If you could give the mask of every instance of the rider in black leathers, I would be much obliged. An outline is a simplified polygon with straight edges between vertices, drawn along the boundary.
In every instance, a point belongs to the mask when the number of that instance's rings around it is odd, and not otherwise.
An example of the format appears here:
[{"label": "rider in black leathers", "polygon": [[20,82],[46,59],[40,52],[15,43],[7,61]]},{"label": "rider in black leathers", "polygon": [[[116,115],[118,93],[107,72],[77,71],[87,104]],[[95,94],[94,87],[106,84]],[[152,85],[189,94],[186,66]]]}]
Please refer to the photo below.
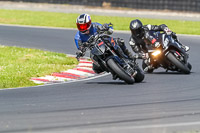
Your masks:
[{"label": "rider in black leathers", "polygon": [[130,25],[131,35],[129,42],[130,45],[132,49],[137,55],[140,58],[146,58],[146,54],[148,49],[147,50],[147,45],[153,45],[154,47],[158,47],[160,45],[158,41],[157,43],[156,37],[155,39],[150,33],[150,31],[162,31],[168,35],[172,35],[172,36],[182,47],[186,52],[189,50],[189,47],[184,45],[179,42],[175,33],[173,32],[164,24],[157,26],[158,25],[153,25],[147,24],[149,25],[143,25],[141,21],[137,19],[132,21],[131,21]]}]

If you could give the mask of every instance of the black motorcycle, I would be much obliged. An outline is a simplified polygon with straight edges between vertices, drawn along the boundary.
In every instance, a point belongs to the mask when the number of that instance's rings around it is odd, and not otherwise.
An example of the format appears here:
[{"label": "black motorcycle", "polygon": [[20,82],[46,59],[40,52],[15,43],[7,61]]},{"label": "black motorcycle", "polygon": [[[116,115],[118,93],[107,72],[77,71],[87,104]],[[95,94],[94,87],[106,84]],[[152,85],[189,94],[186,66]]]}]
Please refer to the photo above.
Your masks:
[{"label": "black motorcycle", "polygon": [[109,72],[111,72],[114,78],[112,79],[115,79],[120,78],[118,79],[123,80],[128,84],[132,84],[136,82],[142,82],[145,76],[143,70],[139,68],[138,64],[136,63],[136,59],[134,60],[129,59],[122,51],[118,44],[117,43],[116,39],[108,35],[104,34],[105,31],[99,30],[96,35],[91,35],[87,42],[85,43],[83,43],[85,50],[84,50],[85,52],[88,48],[90,51],[90,57],[93,62],[93,64],[99,67],[104,71]]},{"label": "black motorcycle", "polygon": [[167,72],[168,70],[181,72],[187,74],[189,74],[192,68],[191,64],[188,61],[189,56],[181,46],[178,41],[175,40],[171,35],[167,35],[163,33],[157,32],[151,32],[152,35],[159,41],[160,45],[160,46],[156,48],[150,47],[148,49],[148,54],[149,58],[145,60],[143,60],[142,66],[143,70],[146,69],[148,73],[152,73],[153,71],[159,67],[163,67]]}]

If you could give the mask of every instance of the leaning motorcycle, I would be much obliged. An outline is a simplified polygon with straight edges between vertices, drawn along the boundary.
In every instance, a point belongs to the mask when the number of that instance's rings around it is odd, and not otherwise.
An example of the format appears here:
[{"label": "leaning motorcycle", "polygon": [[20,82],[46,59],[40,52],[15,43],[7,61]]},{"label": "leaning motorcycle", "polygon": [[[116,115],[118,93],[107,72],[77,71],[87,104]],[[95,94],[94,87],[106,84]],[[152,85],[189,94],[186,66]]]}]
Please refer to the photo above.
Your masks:
[{"label": "leaning motorcycle", "polygon": [[152,31],[151,33],[157,40],[160,44],[160,46],[156,48],[151,47],[149,48],[148,49],[148,54],[149,58],[145,60],[143,60],[142,67],[144,71],[148,66],[147,72],[150,73],[151,73],[156,69],[160,67],[162,67],[168,71],[168,70],[181,72],[182,73],[189,74],[192,68],[192,65],[188,62],[189,54],[185,52],[185,51],[181,46],[178,41],[175,40],[171,35],[167,35],[163,33],[158,32],[154,32]]},{"label": "leaning motorcycle", "polygon": [[143,70],[139,68],[138,64],[136,63],[136,59],[134,60],[129,59],[122,51],[118,44],[117,43],[116,39],[108,35],[102,33],[106,32],[101,30],[99,30],[97,33],[97,34],[90,36],[90,37],[86,43],[83,43],[85,50],[84,50],[85,52],[88,48],[90,51],[90,57],[94,64],[99,67],[104,71],[109,72],[113,75],[114,79],[120,78],[119,79],[124,81],[128,84],[132,84],[136,82],[142,82],[145,76]]}]

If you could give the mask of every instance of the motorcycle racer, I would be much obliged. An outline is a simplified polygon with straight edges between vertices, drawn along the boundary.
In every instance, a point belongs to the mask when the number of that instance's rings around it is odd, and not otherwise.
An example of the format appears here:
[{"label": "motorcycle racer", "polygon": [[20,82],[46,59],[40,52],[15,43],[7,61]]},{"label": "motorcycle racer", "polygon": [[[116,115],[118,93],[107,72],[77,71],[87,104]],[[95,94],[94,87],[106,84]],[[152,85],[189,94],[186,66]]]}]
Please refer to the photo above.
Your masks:
[{"label": "motorcycle racer", "polygon": [[159,42],[157,42],[156,38],[153,37],[150,33],[150,31],[163,31],[165,34],[170,35],[177,41],[186,52],[189,51],[189,47],[184,45],[180,43],[176,35],[177,34],[173,32],[164,24],[157,26],[158,25],[153,25],[147,24],[149,25],[143,25],[141,21],[137,19],[130,22],[130,24],[131,36],[129,42],[130,45],[132,49],[137,55],[140,58],[147,58],[145,53],[146,53],[148,49],[147,50],[147,45],[150,44],[151,44],[155,47],[159,47]]},{"label": "motorcycle racer", "polygon": [[130,45],[132,49],[136,54],[135,56],[138,58],[144,59],[144,61],[147,65],[147,67],[143,70],[147,71],[151,69],[154,69],[150,66],[149,65],[148,56],[147,51],[148,53],[148,45],[153,45],[155,48],[160,46],[160,44],[156,39],[151,33],[153,32],[151,31],[163,31],[165,34],[170,35],[171,35],[173,39],[179,43],[179,44],[186,52],[189,51],[189,47],[184,45],[180,43],[176,35],[177,34],[173,32],[164,24],[157,26],[158,25],[153,25],[147,24],[149,25],[143,25],[141,21],[137,19],[136,20],[132,20],[130,23],[131,36],[129,41],[129,45]]},{"label": "motorcycle racer", "polygon": [[[76,53],[78,61],[79,59],[79,58],[85,55],[85,51],[83,43],[87,42],[91,35],[93,35],[97,33],[98,29],[103,30],[105,30],[108,35],[112,34],[113,32],[113,28],[107,24],[106,23],[102,25],[102,24],[95,22],[92,23],[91,18],[89,14],[82,14],[77,18],[76,23],[78,30],[78,31],[75,36],[74,41],[75,39],[76,48],[77,46],[78,51]],[[131,53],[129,52],[124,43],[124,40],[119,38],[115,40],[118,42],[118,43],[120,47],[126,55],[130,58],[132,57]],[[101,68],[99,68],[95,65],[93,63],[93,69],[96,73],[100,73],[102,72]]]}]

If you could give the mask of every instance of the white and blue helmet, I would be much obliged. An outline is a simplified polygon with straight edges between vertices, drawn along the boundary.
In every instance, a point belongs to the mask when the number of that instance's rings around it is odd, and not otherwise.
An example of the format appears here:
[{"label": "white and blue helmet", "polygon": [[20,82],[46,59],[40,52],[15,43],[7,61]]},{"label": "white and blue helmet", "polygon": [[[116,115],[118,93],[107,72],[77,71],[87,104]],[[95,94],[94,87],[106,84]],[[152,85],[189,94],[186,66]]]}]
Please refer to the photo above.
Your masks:
[{"label": "white and blue helmet", "polygon": [[80,32],[85,33],[87,30],[88,32],[91,26],[91,19],[90,15],[86,14],[82,14],[79,16],[78,17],[76,21],[77,27]]}]

